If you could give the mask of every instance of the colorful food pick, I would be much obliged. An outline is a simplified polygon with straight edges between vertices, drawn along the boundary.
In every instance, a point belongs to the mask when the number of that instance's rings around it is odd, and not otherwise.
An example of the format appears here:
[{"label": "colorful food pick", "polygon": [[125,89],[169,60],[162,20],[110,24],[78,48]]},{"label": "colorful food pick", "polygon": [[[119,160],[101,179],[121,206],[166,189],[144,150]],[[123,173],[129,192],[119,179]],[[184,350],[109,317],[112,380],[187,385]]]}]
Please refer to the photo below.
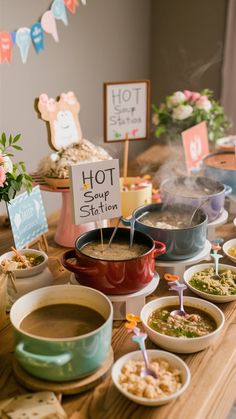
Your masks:
[{"label": "colorful food pick", "polygon": [[164,278],[168,281],[171,281],[169,282],[170,288],[168,289],[172,290],[177,291],[179,299],[180,309],[178,310],[174,310],[169,314],[174,315],[184,316],[187,314],[185,310],[184,311],[183,300],[183,291],[188,288],[187,287],[185,284],[181,284],[179,281],[179,277],[178,275],[174,275],[168,273],[164,274]]},{"label": "colorful food pick", "polygon": [[211,247],[212,248],[212,252],[210,254],[214,260],[214,264],[215,274],[213,275],[213,279],[217,279],[220,280],[221,278],[219,274],[219,259],[223,257],[223,256],[217,253],[219,249],[220,250],[221,250],[221,246],[220,246],[219,242],[213,241]]},{"label": "colorful food pick", "polygon": [[125,323],[125,327],[136,335],[132,337],[132,340],[138,344],[142,353],[144,359],[145,367],[142,371],[140,376],[142,377],[149,376],[147,375],[157,378],[157,375],[155,371],[150,367],[147,353],[145,345],[145,341],[147,337],[147,334],[141,332],[139,327],[137,327],[137,323],[141,322],[141,319],[133,314],[130,314],[132,313],[126,315],[127,322]]}]

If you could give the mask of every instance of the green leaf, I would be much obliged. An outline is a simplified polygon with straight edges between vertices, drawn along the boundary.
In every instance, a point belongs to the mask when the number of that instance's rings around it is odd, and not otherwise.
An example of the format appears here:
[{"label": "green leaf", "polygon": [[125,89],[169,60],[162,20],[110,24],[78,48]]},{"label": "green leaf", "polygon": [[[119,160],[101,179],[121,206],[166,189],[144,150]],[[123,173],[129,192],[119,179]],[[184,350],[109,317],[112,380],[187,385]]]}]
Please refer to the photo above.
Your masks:
[{"label": "green leaf", "polygon": [[13,143],[16,143],[18,140],[19,142],[19,140],[21,136],[21,134],[19,134],[15,136],[13,140]]},{"label": "green leaf", "polygon": [[6,135],[3,131],[1,138],[1,142],[3,146],[4,148],[6,144]]},{"label": "green leaf", "polygon": [[9,140],[9,145],[13,144],[12,143],[12,139],[13,141],[12,135],[10,135]]},{"label": "green leaf", "polygon": [[18,150],[22,150],[21,151],[23,150],[21,146],[15,145],[12,146],[12,147]]}]

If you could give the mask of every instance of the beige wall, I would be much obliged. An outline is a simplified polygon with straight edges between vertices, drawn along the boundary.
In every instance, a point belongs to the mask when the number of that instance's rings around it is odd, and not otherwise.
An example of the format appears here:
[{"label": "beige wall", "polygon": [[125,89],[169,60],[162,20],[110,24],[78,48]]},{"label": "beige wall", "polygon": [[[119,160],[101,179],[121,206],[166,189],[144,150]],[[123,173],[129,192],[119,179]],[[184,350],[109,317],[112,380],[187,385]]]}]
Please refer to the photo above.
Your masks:
[{"label": "beige wall", "polygon": [[196,90],[207,88],[212,89],[215,93],[216,98],[220,99],[221,71],[225,25],[227,0],[152,0],[151,25],[151,61],[152,101],[159,104],[163,98],[174,91],[183,89]]},{"label": "beige wall", "polygon": [[[36,169],[38,161],[50,151],[47,141],[46,125],[37,116],[33,108],[34,100],[39,94],[44,92],[53,97],[64,91],[74,90],[81,104],[80,120],[84,136],[95,143],[102,142],[103,130],[102,86],[104,81],[119,81],[133,79],[150,78],[149,65],[149,48],[150,0],[87,0],[87,7],[81,6],[75,16],[68,12],[69,26],[67,27],[59,20],[57,24],[60,41],[57,45],[50,35],[45,35],[45,50],[38,57],[31,45],[27,63],[22,65],[18,48],[15,46],[13,52],[13,61],[11,65],[0,65],[0,130],[9,133],[22,133],[24,151],[21,155],[21,159],[26,161],[28,170]],[[51,5],[51,0],[0,0],[0,29],[11,31],[17,28],[35,23],[40,16]],[[43,197],[47,211],[53,211],[59,204],[59,197],[45,192]],[[131,145],[129,152],[133,155],[146,145],[144,141]],[[111,153],[115,155],[115,148],[110,148]],[[116,151],[121,152],[120,144]]]}]

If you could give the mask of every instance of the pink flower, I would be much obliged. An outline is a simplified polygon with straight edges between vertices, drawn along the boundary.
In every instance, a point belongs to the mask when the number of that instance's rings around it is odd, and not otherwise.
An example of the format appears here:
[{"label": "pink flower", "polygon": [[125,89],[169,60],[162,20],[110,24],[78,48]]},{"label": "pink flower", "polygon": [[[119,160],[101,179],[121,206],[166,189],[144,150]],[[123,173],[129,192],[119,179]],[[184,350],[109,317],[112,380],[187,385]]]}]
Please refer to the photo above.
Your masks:
[{"label": "pink flower", "polygon": [[207,112],[210,110],[212,106],[210,101],[209,100],[207,96],[201,96],[196,102],[196,107],[199,109],[205,110]]},{"label": "pink flower", "polygon": [[4,166],[0,166],[0,187],[3,187],[4,185],[4,183],[6,179],[5,171],[3,167]]},{"label": "pink flower", "polygon": [[4,158],[2,154],[0,154],[0,165],[4,163]]},{"label": "pink flower", "polygon": [[201,95],[200,94],[200,93],[187,90],[184,90],[184,93],[186,100],[192,101],[196,102],[195,101],[199,99]]}]

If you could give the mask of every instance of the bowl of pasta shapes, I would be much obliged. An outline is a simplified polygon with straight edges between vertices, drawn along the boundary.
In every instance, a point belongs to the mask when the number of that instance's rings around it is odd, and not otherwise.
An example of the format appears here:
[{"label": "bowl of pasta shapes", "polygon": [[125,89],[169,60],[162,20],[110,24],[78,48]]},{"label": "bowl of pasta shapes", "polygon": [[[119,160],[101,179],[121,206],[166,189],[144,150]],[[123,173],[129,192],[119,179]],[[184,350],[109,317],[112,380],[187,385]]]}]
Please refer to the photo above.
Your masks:
[{"label": "bowl of pasta shapes", "polygon": [[152,342],[161,347],[172,352],[181,353],[194,353],[202,350],[213,344],[220,334],[222,330],[225,321],[223,312],[215,305],[205,300],[193,297],[184,296],[184,306],[186,313],[185,317],[177,314],[173,314],[173,311],[179,308],[179,301],[177,296],[169,296],[155,299],[144,305],[141,311],[140,315],[143,325],[145,331]]},{"label": "bowl of pasta shapes", "polygon": [[234,266],[223,264],[219,264],[219,275],[221,278],[220,280],[212,278],[215,272],[213,263],[206,263],[193,266],[185,271],[183,277],[184,281],[190,290],[194,293],[198,295],[207,300],[218,303],[223,303],[232,301],[236,300],[236,267]]},{"label": "bowl of pasta shapes", "polygon": [[224,243],[223,248],[223,250],[226,256],[235,263],[236,263],[236,239],[232,239]]},{"label": "bowl of pasta shapes", "polygon": [[122,394],[134,402],[142,405],[151,406],[156,406],[168,403],[180,396],[187,388],[190,382],[191,377],[189,369],[185,362],[175,355],[164,351],[155,350],[147,350],[149,362],[152,368],[156,371],[157,375],[156,379],[149,375],[145,377],[140,376],[144,367],[143,357],[141,351],[130,352],[117,360],[113,366],[112,371],[112,378],[115,385]]}]

